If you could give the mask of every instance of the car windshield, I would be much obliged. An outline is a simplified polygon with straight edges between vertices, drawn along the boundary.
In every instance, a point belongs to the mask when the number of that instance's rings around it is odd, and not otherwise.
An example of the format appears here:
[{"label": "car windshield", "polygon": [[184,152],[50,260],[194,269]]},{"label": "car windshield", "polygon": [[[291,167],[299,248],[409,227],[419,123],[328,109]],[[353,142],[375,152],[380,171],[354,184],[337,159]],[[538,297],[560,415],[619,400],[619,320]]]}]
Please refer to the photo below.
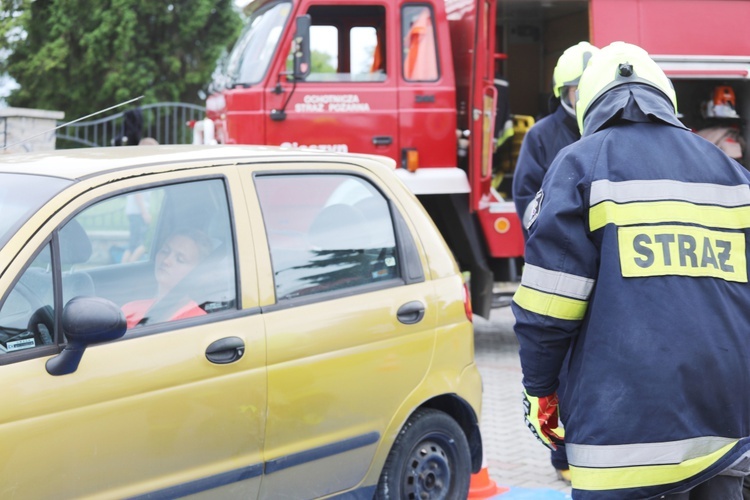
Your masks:
[{"label": "car windshield", "polygon": [[226,70],[222,76],[224,81],[218,83],[223,87],[229,87],[237,85],[249,85],[257,83],[262,79],[266,72],[272,57],[276,50],[282,31],[291,11],[291,4],[287,2],[279,2],[259,8],[250,17],[244,31],[236,43],[230,55],[226,66]]},{"label": "car windshield", "polygon": [[0,173],[0,219],[0,247],[4,246],[10,238],[20,227],[32,215],[55,194],[71,183],[70,180],[52,177],[12,173]]}]

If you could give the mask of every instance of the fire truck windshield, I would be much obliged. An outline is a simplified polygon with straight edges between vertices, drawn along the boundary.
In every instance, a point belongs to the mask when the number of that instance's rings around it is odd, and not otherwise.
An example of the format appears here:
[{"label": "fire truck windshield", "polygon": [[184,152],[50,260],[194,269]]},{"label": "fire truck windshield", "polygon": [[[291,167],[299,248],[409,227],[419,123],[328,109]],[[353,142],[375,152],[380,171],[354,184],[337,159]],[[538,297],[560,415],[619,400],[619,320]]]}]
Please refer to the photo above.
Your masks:
[{"label": "fire truck windshield", "polygon": [[275,2],[261,7],[252,13],[243,32],[236,43],[228,59],[222,82],[217,82],[223,87],[231,87],[239,85],[250,85],[258,83],[264,77],[272,57],[276,50],[282,31],[291,11],[291,2]]}]

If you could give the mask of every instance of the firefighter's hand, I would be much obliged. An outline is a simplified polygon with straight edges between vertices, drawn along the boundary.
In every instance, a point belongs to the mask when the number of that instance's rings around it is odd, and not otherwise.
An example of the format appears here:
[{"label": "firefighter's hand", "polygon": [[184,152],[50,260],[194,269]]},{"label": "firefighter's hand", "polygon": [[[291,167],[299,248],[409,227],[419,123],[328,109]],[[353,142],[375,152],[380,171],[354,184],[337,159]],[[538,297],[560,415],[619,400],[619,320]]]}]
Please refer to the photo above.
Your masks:
[{"label": "firefighter's hand", "polygon": [[524,390],[523,396],[524,402],[525,415],[524,419],[527,426],[539,441],[552,450],[556,450],[558,444],[563,444],[564,440],[564,429],[559,426],[559,418],[558,399],[556,393],[545,397],[537,397],[531,396]]}]

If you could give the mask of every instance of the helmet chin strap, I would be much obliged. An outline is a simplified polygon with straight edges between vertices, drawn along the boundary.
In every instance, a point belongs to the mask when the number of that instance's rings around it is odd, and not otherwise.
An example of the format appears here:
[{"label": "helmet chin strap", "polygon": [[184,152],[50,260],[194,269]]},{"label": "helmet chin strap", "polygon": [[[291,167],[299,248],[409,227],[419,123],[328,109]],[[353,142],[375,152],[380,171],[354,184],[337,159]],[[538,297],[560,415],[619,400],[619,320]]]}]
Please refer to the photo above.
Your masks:
[{"label": "helmet chin strap", "polygon": [[576,114],[575,110],[568,101],[569,100],[565,97],[561,96],[560,100],[561,104],[564,109],[569,115],[570,116],[575,119],[576,118]]}]

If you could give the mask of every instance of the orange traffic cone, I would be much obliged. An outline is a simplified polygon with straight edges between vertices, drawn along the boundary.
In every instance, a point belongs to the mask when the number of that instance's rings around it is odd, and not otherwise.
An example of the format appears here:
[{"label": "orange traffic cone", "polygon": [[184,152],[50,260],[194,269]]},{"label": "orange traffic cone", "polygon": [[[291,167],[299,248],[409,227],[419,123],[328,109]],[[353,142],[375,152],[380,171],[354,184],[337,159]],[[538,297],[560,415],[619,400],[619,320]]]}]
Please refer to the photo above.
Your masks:
[{"label": "orange traffic cone", "polygon": [[509,488],[503,487],[498,487],[496,483],[490,478],[488,469],[483,462],[482,468],[479,472],[471,476],[470,488],[469,490],[468,499],[487,499],[492,497],[509,491]]}]

